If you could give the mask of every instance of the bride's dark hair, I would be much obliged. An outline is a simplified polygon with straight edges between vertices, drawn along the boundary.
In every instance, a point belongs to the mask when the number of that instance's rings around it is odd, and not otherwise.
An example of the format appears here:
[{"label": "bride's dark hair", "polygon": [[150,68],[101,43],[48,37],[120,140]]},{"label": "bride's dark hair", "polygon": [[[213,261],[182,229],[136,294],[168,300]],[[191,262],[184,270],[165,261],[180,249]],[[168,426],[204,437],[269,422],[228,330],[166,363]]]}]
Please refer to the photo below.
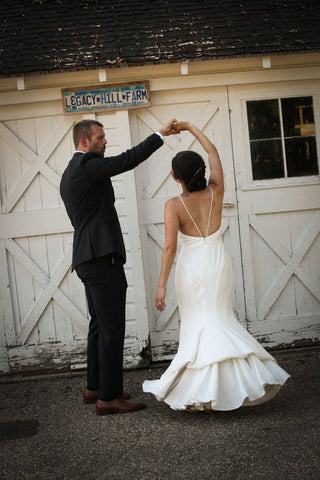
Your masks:
[{"label": "bride's dark hair", "polygon": [[187,190],[190,192],[202,190],[206,188],[207,184],[205,176],[205,172],[206,166],[202,158],[198,153],[188,150],[179,152],[172,160],[172,167],[175,178],[183,181],[186,185]]}]

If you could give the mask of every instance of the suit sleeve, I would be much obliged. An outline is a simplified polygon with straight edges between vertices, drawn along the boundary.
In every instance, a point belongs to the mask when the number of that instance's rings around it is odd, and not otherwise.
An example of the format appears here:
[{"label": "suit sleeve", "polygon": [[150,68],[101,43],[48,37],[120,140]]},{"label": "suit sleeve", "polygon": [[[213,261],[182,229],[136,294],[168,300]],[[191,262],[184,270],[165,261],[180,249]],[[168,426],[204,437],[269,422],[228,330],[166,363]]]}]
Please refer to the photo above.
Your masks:
[{"label": "suit sleeve", "polygon": [[93,152],[88,152],[82,157],[81,162],[87,176],[91,178],[93,181],[97,180],[101,180],[101,176],[110,177],[123,173],[134,168],[145,160],[161,146],[163,145],[163,141],[158,134],[152,134],[136,146],[116,156],[103,158],[99,157]]}]

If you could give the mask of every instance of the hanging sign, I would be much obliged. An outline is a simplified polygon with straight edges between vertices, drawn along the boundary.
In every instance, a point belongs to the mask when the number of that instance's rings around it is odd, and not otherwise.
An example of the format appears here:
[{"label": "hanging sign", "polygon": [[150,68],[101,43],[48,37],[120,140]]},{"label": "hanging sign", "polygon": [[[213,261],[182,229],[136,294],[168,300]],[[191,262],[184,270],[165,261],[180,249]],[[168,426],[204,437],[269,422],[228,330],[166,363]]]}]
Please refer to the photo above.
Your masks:
[{"label": "hanging sign", "polygon": [[115,85],[103,85],[88,87],[77,87],[70,89],[61,89],[64,113],[78,113],[98,111],[103,110],[124,109],[150,106],[149,95],[149,81],[138,83],[130,83]]}]

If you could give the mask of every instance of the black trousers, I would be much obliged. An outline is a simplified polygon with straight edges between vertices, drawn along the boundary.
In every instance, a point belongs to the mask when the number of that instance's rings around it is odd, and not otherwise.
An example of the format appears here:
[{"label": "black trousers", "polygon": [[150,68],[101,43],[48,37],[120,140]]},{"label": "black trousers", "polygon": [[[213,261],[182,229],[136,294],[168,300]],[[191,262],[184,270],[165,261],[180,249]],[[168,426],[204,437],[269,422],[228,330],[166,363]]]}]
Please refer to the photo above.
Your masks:
[{"label": "black trousers", "polygon": [[99,399],[106,401],[110,401],[123,395],[123,351],[125,331],[125,316],[127,283],[121,258],[114,255],[107,255],[76,266],[76,271],[80,279],[84,282],[90,317],[87,347],[87,388],[91,390],[99,390]]}]

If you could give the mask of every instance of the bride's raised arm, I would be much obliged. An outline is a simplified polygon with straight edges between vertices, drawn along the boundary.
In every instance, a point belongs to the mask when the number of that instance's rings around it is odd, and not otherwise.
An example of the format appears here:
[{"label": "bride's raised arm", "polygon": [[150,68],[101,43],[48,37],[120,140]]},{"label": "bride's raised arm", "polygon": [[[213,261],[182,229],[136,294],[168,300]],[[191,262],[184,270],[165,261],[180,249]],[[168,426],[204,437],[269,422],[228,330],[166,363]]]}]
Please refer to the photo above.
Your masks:
[{"label": "bride's raised arm", "polygon": [[214,144],[210,141],[206,135],[193,124],[190,122],[185,121],[181,121],[174,124],[174,128],[179,131],[189,131],[199,142],[208,155],[208,161],[210,170],[209,183],[215,187],[216,192],[223,194],[224,192],[223,170],[219,154]]}]

